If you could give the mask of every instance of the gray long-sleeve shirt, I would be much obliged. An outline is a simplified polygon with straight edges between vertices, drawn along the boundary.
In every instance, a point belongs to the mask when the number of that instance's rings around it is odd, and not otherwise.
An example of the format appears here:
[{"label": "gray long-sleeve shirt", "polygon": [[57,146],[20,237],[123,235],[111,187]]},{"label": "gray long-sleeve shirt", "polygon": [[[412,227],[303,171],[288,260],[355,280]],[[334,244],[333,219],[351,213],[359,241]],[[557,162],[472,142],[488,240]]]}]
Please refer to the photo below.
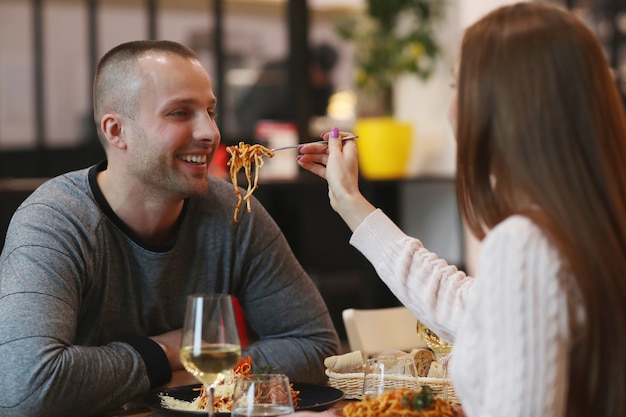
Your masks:
[{"label": "gray long-sleeve shirt", "polygon": [[236,198],[230,183],[212,177],[206,194],[188,199],[180,221],[177,241],[168,247],[150,247],[136,237],[111,210],[97,187],[94,167],[53,178],[35,191],[18,209],[11,220],[0,264],[0,416],[71,416],[92,415],[142,396],[158,383],[160,362],[136,339],[159,334],[182,327],[186,296],[191,293],[224,292],[237,297],[251,326],[261,339],[242,353],[251,356],[255,367],[272,365],[295,381],[320,382],[324,380],[323,358],[338,353],[338,339],[326,306],[319,292],[295,258],[280,230],[260,204],[254,199],[251,213],[242,213],[239,224],[232,219]]}]

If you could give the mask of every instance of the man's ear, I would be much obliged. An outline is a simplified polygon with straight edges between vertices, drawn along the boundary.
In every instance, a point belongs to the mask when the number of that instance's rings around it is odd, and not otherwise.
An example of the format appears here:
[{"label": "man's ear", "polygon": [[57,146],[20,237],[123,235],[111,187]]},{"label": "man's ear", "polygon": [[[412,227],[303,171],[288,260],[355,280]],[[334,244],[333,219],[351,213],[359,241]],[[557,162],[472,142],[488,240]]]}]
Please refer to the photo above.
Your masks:
[{"label": "man's ear", "polygon": [[125,140],[124,131],[122,127],[122,118],[117,114],[106,113],[101,120],[101,128],[104,135],[111,146],[121,149],[126,149],[127,145]]}]

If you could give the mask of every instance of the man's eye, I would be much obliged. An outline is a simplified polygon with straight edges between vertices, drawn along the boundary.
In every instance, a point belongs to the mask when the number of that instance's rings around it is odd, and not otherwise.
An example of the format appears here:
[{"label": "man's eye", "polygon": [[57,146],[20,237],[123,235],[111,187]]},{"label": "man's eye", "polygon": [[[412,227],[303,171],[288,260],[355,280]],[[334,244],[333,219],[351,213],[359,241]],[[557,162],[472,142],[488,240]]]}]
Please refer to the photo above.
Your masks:
[{"label": "man's eye", "polygon": [[217,112],[213,110],[208,110],[207,112],[212,119],[216,119],[217,115]]},{"label": "man's eye", "polygon": [[178,110],[176,111],[170,112],[170,115],[176,117],[187,117],[189,114],[190,113],[184,110]]}]

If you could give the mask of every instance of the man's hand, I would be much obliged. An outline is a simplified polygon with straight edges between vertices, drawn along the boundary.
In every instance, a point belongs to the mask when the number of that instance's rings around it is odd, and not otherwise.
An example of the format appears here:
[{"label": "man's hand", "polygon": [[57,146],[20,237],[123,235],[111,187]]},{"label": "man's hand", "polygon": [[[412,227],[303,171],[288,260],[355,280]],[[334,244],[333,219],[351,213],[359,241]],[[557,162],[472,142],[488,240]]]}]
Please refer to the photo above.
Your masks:
[{"label": "man's hand", "polygon": [[154,341],[159,344],[165,353],[170,364],[172,372],[184,369],[180,359],[180,347],[182,339],[182,329],[179,329],[156,336],[149,337]]}]

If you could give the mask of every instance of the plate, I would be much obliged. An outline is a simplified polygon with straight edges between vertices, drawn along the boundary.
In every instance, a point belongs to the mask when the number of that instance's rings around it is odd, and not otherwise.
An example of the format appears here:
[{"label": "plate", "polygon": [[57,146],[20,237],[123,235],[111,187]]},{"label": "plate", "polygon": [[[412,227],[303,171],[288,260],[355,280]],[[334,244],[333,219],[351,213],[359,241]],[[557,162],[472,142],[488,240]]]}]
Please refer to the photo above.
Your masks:
[{"label": "plate", "polygon": [[[332,387],[321,385],[305,383],[297,383],[293,382],[293,388],[300,392],[299,396],[301,400],[296,411],[306,410],[311,411],[322,411],[328,409],[345,397],[343,391]],[[202,411],[190,411],[178,410],[167,408],[161,405],[160,395],[164,394],[174,398],[186,401],[191,401],[199,395],[200,384],[191,385],[155,391],[151,392],[146,398],[147,405],[154,410],[163,416],[174,417],[207,416],[206,412]],[[216,413],[215,415],[219,417],[229,417],[231,413]]]}]

